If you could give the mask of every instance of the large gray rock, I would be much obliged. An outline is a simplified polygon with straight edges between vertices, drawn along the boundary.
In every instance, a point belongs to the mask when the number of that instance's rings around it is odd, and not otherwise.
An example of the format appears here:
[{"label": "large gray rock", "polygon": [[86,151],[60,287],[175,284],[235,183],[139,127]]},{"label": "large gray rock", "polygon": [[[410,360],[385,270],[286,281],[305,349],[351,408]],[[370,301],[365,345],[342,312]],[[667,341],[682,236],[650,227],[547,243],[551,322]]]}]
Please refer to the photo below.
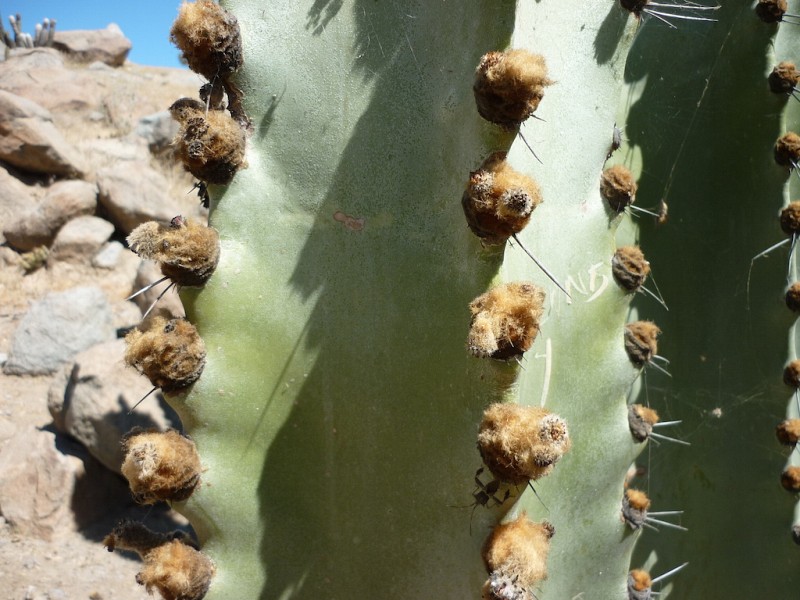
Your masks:
[{"label": "large gray rock", "polygon": [[99,190],[99,201],[107,213],[110,220],[120,229],[127,234],[143,222],[154,220],[166,223],[181,212],[178,205],[172,201],[168,193],[169,184],[163,176],[144,162],[132,161],[121,165],[98,170],[97,179]]},{"label": "large gray rock", "polygon": [[19,431],[3,445],[0,455],[0,513],[19,533],[48,540],[69,521],[69,506],[74,484],[73,470],[68,459],[56,450],[54,433],[32,429]]},{"label": "large gray rock", "polygon": [[25,185],[6,171],[6,170],[0,167],[0,243],[4,243],[6,239],[3,233],[10,223],[16,221],[19,215],[30,211],[32,206],[36,205],[36,190],[34,187]]},{"label": "large gray rock", "polygon": [[100,61],[108,65],[116,67],[123,65],[132,46],[131,42],[125,36],[117,25],[112,23],[102,30],[78,30],[56,31],[53,47],[65,53],[73,62],[88,63]]},{"label": "large gray rock", "polygon": [[68,143],[54,125],[52,115],[45,109],[34,102],[0,89],[0,159],[25,171],[63,176],[81,176],[85,171],[83,160],[72,145]]},{"label": "large gray rock", "polygon": [[51,244],[59,230],[70,220],[80,216],[91,215],[95,212],[97,201],[97,185],[76,179],[72,181],[59,181],[49,187],[43,199],[39,202],[32,202],[3,225],[3,235],[12,246],[21,251],[28,251],[37,246]]},{"label": "large gray rock", "polygon": [[52,293],[33,303],[14,331],[9,358],[3,368],[7,374],[46,374],[54,371],[63,364],[69,361],[78,353],[98,343],[114,339],[116,335],[113,323],[113,314],[105,295],[98,287],[76,287],[63,292]]},{"label": "large gray rock", "polygon": [[97,345],[77,355],[72,366],[63,367],[54,381],[48,394],[48,406],[56,428],[81,442],[93,456],[109,469],[119,473],[123,457],[120,445],[121,437],[135,426],[165,430],[178,420],[172,411],[165,411],[159,399],[160,394],[154,393],[138,406],[133,413],[129,414],[134,405],[152,389],[150,382],[132,368],[126,366],[123,361],[125,342],[121,339]]},{"label": "large gray rock", "polygon": [[114,225],[98,217],[90,216],[82,216],[74,219],[65,224],[59,231],[55,239],[47,261],[61,261],[83,263],[89,264],[94,256],[110,238],[114,230]]}]

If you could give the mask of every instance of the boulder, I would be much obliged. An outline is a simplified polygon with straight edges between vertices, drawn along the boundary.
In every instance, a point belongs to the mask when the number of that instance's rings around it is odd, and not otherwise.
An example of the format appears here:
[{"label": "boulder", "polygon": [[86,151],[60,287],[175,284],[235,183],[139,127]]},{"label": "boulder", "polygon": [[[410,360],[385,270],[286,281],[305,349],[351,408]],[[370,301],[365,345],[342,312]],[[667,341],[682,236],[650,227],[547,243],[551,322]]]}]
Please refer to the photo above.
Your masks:
[{"label": "boulder", "polygon": [[104,293],[97,287],[76,287],[65,291],[47,294],[44,298],[32,303],[31,308],[21,320],[13,334],[9,358],[3,368],[6,374],[51,374],[63,364],[68,362],[78,353],[96,344],[116,338],[113,320],[113,313]]},{"label": "boulder", "polygon": [[80,30],[56,31],[53,47],[66,54],[71,61],[82,63],[91,63],[97,61],[116,67],[123,65],[132,46],[121,30],[116,24],[112,23],[102,30]]},{"label": "boulder", "polygon": [[50,186],[41,201],[37,202],[28,201],[28,205],[3,225],[3,234],[8,242],[18,250],[27,251],[41,245],[51,245],[58,231],[70,220],[80,216],[91,215],[95,212],[97,201],[97,185],[79,180],[72,181],[59,181]]},{"label": "boulder", "polygon": [[48,540],[70,520],[69,506],[74,484],[74,479],[69,461],[56,448],[56,436],[52,433],[31,428],[19,431],[5,443],[0,451],[0,512],[18,533]]},{"label": "boulder", "polygon": [[59,115],[67,111],[102,110],[103,102],[109,91],[108,87],[84,71],[65,68],[63,54],[52,48],[35,48],[33,49],[18,49],[11,52],[11,59],[0,63],[0,89],[22,96]]},{"label": "boulder", "polygon": [[48,261],[61,261],[83,263],[90,263],[93,257],[110,238],[114,231],[114,226],[106,220],[92,216],[82,216],[69,221],[59,230],[49,254]]},{"label": "boulder", "polygon": [[124,246],[118,241],[110,241],[102,246],[92,258],[92,267],[113,270],[119,264],[121,256],[126,250]]},{"label": "boulder", "polygon": [[20,214],[29,212],[36,204],[38,195],[36,187],[26,185],[14,177],[5,169],[0,166],[0,243],[7,241],[4,234],[10,223],[15,222]]},{"label": "boulder", "polygon": [[173,202],[168,193],[169,185],[165,178],[146,163],[138,161],[131,161],[124,164],[98,170],[97,177],[99,192],[99,201],[111,221],[126,234],[130,233],[134,228],[144,222],[152,220],[167,223],[176,215],[181,213],[177,204]]},{"label": "boulder", "polygon": [[66,141],[54,125],[52,114],[36,103],[6,91],[0,89],[0,159],[24,171],[45,174],[70,177],[83,175],[85,168],[82,158],[74,147]]}]

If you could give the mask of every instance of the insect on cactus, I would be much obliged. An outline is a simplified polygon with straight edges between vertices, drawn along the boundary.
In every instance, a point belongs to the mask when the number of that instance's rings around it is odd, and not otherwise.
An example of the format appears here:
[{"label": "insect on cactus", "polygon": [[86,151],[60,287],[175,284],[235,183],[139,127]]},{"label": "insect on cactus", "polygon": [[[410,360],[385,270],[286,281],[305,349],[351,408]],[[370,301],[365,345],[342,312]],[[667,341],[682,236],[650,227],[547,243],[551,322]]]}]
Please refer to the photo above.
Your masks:
[{"label": "insect on cactus", "polygon": [[[156,338],[192,323],[203,342],[202,362],[195,342],[181,343],[196,359],[180,379],[150,378],[166,392],[198,450],[202,472],[171,469],[194,485],[176,485],[172,504],[190,518],[206,560],[182,563],[184,587],[166,587],[148,578],[156,548],[170,546],[194,558],[188,541],[142,534],[140,526],[120,525],[107,545],[138,549],[146,559],[141,582],[170,598],[464,598],[513,599],[650,597],[654,578],[629,575],[634,544],[643,531],[624,524],[625,474],[658,423],[656,412],[628,408],[627,392],[655,355],[660,325],[628,318],[631,299],[649,273],[650,263],[634,248],[628,205],[653,193],[635,154],[611,153],[619,122],[634,145],[645,150],[636,106],[626,105],[625,63],[634,45],[627,85],[636,90],[636,68],[641,68],[656,38],[663,53],[677,43],[645,22],[659,6],[594,0],[568,7],[524,0],[372,3],[224,1],[183,4],[172,35],[193,68],[210,80],[196,99],[179,99],[171,110],[180,124],[178,153],[210,194],[209,231],[219,231],[219,251],[212,274],[182,290],[188,321],[155,324]],[[735,27],[744,13],[723,7],[724,18],[716,29],[704,18],[677,31],[653,21],[672,36]],[[127,439],[134,464],[150,473],[162,454]],[[650,261],[671,280],[670,263],[644,245]],[[666,164],[685,158],[687,134]],[[664,308],[650,302],[641,309],[664,319]],[[136,480],[135,493],[146,501],[157,499]],[[688,79],[709,84],[701,68]],[[673,115],[673,107],[653,102],[654,109]],[[171,236],[171,229],[149,225],[153,232]],[[154,358],[134,352],[140,367]],[[658,198],[665,214],[668,188]],[[731,48],[724,37],[714,51]]]}]

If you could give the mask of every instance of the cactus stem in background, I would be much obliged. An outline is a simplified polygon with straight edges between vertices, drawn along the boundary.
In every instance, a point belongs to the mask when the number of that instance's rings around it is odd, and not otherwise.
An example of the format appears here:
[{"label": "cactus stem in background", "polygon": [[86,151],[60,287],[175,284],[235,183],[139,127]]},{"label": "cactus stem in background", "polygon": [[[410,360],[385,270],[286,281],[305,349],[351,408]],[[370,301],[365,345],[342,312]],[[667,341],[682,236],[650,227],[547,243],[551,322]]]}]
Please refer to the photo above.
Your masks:
[{"label": "cactus stem in background", "polygon": [[151,531],[142,524],[130,521],[122,521],[102,542],[110,552],[117,549],[134,551],[140,555],[144,563],[142,570],[137,575],[137,582],[145,587],[149,594],[154,589],[158,590],[165,600],[201,600],[206,594],[215,570],[213,563],[197,549],[183,532],[174,532],[170,534],[162,534]]}]

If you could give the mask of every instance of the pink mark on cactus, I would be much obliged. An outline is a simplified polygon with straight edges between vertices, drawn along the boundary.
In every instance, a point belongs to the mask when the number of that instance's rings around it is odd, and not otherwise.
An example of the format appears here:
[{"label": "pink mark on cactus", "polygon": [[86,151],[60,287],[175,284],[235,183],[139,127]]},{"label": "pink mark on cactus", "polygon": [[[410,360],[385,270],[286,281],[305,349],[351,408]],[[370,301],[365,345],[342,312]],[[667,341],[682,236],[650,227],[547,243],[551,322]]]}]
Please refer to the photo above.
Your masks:
[{"label": "pink mark on cactus", "polygon": [[337,210],[333,215],[334,220],[343,224],[347,228],[353,231],[361,231],[364,229],[366,221],[363,217],[356,218]]}]

